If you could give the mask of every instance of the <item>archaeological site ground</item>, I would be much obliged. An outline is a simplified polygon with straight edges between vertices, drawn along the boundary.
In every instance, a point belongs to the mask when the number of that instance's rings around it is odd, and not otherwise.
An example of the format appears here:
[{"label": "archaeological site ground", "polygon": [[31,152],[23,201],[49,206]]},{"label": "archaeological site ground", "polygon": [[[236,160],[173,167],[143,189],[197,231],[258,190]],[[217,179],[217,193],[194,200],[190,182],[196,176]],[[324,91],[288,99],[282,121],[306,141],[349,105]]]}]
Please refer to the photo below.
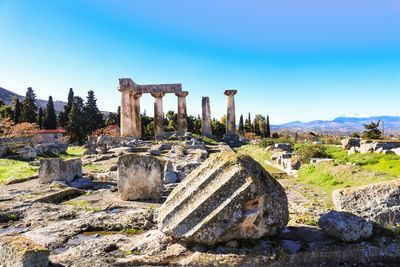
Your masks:
[{"label": "archaeological site ground", "polygon": [[[392,140],[313,135],[288,134],[268,137],[269,125],[259,121],[258,131],[262,130],[261,136],[235,127],[235,90],[226,90],[226,123],[225,134],[219,138],[213,134],[209,97],[202,97],[201,135],[188,132],[188,117],[185,97],[189,94],[178,84],[138,85],[130,79],[120,79],[121,106],[120,127],[104,130],[98,135],[89,135],[83,146],[73,145],[59,139],[49,141],[48,131],[26,134],[19,137],[4,137],[0,139],[0,149],[3,157],[0,161],[0,266],[153,266],[176,265],[203,266],[341,266],[368,265],[386,266],[400,263],[400,142]],[[140,99],[143,93],[150,93],[154,98],[154,136],[143,138]],[[174,93],[177,97],[176,131],[165,131],[163,97],[167,93]]]}]

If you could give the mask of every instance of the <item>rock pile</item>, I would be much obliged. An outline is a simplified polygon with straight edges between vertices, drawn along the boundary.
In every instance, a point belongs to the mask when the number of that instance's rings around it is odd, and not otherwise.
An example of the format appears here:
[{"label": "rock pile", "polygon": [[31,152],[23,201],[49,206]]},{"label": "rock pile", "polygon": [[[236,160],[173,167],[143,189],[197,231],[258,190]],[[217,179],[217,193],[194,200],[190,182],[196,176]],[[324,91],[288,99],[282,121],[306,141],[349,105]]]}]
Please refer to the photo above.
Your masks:
[{"label": "rock pile", "polygon": [[347,138],[342,140],[342,147],[348,150],[348,155],[354,154],[358,152],[362,154],[369,153],[395,154],[400,155],[400,142],[392,141],[376,141],[356,139],[351,138]]},{"label": "rock pile", "polygon": [[285,191],[279,183],[267,173],[261,165],[248,156],[232,153],[218,153],[208,159],[180,183],[172,192],[159,211],[158,218],[159,229],[167,235],[184,240],[208,244],[214,244],[240,238],[257,238],[276,235],[285,227],[288,221],[288,206]]}]

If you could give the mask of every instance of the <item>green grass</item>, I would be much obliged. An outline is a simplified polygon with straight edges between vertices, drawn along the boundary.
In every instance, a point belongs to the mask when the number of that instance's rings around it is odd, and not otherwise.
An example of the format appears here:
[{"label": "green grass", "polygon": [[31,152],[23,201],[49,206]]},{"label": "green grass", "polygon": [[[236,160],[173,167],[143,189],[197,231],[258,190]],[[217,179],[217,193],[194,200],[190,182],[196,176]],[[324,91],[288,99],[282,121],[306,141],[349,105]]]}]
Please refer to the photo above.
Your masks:
[{"label": "green grass", "polygon": [[365,169],[382,173],[394,176],[400,177],[400,156],[393,154],[386,155],[382,154],[374,153],[369,153],[363,154],[357,153],[352,155],[348,155],[347,151],[338,146],[326,145],[327,149],[327,154],[330,155],[334,160],[340,164],[346,164],[347,162],[354,163]]},{"label": "green grass", "polygon": [[282,173],[282,171],[278,169],[273,167],[265,162],[265,160],[267,160],[271,161],[271,158],[270,158],[272,154],[268,152],[265,152],[263,148],[257,145],[245,145],[235,150],[238,152],[250,155],[250,156],[262,165],[268,172],[273,173]]},{"label": "green grass", "polygon": [[27,161],[11,159],[0,159],[0,183],[3,183],[9,180],[19,178],[27,177],[35,175],[37,175],[38,167],[39,166],[30,166]]},{"label": "green grass", "polygon": [[346,187],[360,186],[394,179],[397,177],[384,174],[376,173],[372,173],[357,166],[347,165],[340,165],[330,162],[320,162],[322,163],[304,165],[300,168],[296,181],[304,183],[323,190],[330,195],[334,190]]},{"label": "green grass", "polygon": [[211,138],[195,134],[193,134],[193,136],[199,138],[199,140],[203,142],[208,145],[214,145],[218,144],[218,141]]},{"label": "green grass", "polygon": [[73,201],[63,202],[62,205],[75,207],[76,208],[79,210],[92,211],[98,211],[102,209],[97,207],[93,207],[85,200],[81,200],[83,201]]},{"label": "green grass", "polygon": [[[10,159],[0,159],[0,184],[12,179],[21,178],[37,175],[39,167],[37,166],[30,166],[28,162],[24,160]],[[43,158],[61,158],[65,159],[72,158],[79,158],[83,156],[84,148],[82,147],[69,147],[66,154],[49,153],[42,157],[38,157],[34,160],[37,161]]]}]

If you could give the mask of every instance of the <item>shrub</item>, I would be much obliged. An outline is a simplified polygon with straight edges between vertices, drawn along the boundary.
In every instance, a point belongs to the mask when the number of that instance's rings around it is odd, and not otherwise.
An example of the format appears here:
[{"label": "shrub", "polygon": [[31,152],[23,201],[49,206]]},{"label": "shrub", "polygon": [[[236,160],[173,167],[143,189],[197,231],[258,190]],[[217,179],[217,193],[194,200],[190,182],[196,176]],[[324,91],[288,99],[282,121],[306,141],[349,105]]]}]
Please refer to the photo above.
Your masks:
[{"label": "shrub", "polygon": [[309,162],[311,158],[327,158],[330,156],[326,153],[326,149],[323,145],[319,144],[296,144],[294,148],[295,153],[297,153],[301,162]]},{"label": "shrub", "polygon": [[275,138],[263,138],[259,144],[259,146],[265,148],[269,146],[271,146],[278,143],[287,143],[294,144],[294,139],[291,138],[287,136],[281,136],[283,137]]},{"label": "shrub", "polygon": [[91,135],[96,137],[101,136],[119,136],[119,133],[116,127],[114,126],[107,126],[107,127],[95,130]]},{"label": "shrub", "polygon": [[38,132],[39,128],[37,124],[36,123],[32,123],[24,122],[25,123],[20,123],[10,127],[8,125],[8,128],[4,129],[3,130],[2,134],[6,137],[23,137],[32,136],[36,134]]}]

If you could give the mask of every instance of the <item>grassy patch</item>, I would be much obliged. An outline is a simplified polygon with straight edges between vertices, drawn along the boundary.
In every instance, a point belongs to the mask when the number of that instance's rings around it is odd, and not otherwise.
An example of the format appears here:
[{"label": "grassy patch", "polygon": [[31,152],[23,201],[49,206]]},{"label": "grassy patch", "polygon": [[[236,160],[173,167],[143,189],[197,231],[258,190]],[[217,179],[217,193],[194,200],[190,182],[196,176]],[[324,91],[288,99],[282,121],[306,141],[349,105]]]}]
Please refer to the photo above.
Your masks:
[{"label": "grassy patch", "polygon": [[[28,161],[15,159],[0,159],[0,184],[12,179],[21,178],[37,175],[39,167],[37,166],[31,166]],[[61,158],[65,159],[72,158],[79,158],[83,156],[84,149],[81,145],[81,147],[69,147],[66,154],[49,153],[42,157],[35,158],[36,161],[42,158]]]},{"label": "grassy patch", "polygon": [[325,147],[327,148],[326,152],[340,164],[353,163],[360,166],[365,169],[378,172],[383,173],[394,176],[400,177],[400,156],[394,154],[384,155],[385,154],[371,153],[361,154],[359,153],[348,155],[347,151],[338,146],[328,145]]},{"label": "grassy patch", "polygon": [[268,172],[273,173],[282,173],[282,171],[278,169],[273,167],[265,162],[265,160],[267,160],[271,161],[271,157],[272,153],[266,152],[265,153],[264,148],[263,148],[257,145],[247,145],[239,148],[235,151],[246,154],[250,156],[262,165]]},{"label": "grassy patch", "polygon": [[36,166],[30,166],[27,161],[11,159],[0,159],[0,183],[4,183],[8,180],[19,178],[27,177],[35,175],[37,175],[38,167]]},{"label": "grassy patch", "polygon": [[390,180],[397,178],[395,177],[383,174],[376,174],[366,170],[364,170],[358,166],[348,165],[340,165],[330,162],[321,162],[319,163],[302,166],[299,171],[296,181],[309,184],[310,185],[321,189],[330,194],[335,190],[340,188],[365,185],[388,180]]},{"label": "grassy patch", "polygon": [[62,205],[71,206],[77,208],[78,210],[93,211],[98,211],[102,209],[98,207],[93,207],[85,200],[81,200],[83,201],[73,201],[63,202]]}]

